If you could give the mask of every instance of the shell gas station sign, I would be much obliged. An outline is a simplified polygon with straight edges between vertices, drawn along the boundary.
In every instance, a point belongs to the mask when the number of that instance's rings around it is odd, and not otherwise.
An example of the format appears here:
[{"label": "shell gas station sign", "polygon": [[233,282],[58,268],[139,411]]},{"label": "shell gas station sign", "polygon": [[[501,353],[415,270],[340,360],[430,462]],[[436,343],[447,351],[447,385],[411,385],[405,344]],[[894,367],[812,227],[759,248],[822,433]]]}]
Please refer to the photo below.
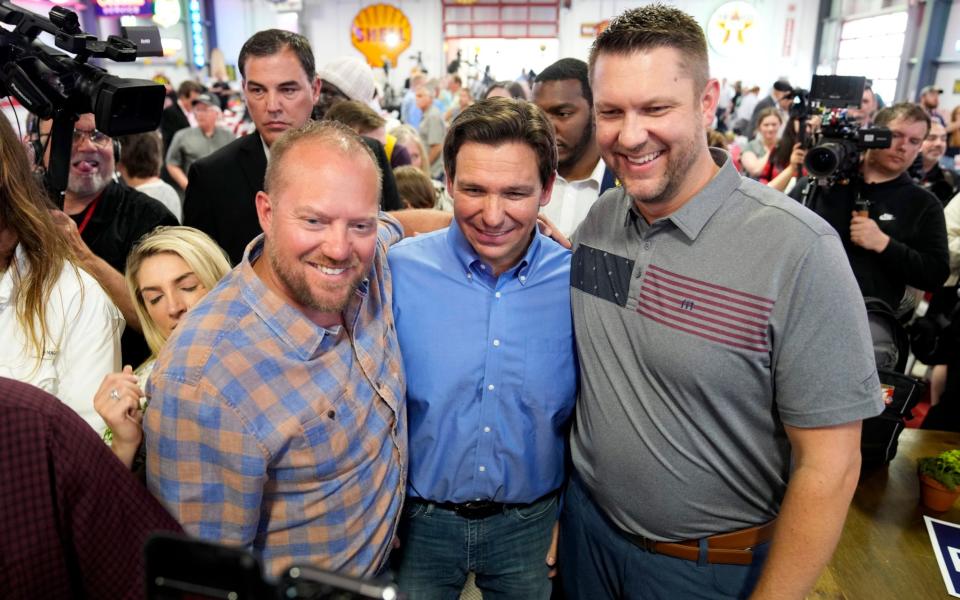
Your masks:
[{"label": "shell gas station sign", "polygon": [[385,61],[389,61],[396,68],[399,55],[410,46],[412,33],[410,22],[402,11],[392,5],[376,4],[364,8],[355,16],[351,25],[351,43],[366,57],[367,63],[373,67],[383,67]]}]

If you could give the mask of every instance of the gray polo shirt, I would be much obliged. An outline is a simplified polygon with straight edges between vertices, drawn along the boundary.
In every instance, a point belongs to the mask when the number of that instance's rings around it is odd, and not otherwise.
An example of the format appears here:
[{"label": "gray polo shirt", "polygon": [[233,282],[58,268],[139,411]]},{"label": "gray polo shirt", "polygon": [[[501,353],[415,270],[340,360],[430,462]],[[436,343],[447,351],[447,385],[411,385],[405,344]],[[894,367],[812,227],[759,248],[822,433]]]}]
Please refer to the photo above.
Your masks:
[{"label": "gray polo shirt", "polygon": [[[446,127],[438,110],[435,106],[431,106],[423,115],[419,128],[419,133],[428,153],[431,146],[439,144],[443,144],[446,132]],[[430,166],[432,178],[439,178],[443,173],[443,156],[441,152],[435,161]]]},{"label": "gray polo shirt", "polygon": [[172,139],[166,155],[166,163],[180,167],[185,173],[189,173],[189,169],[193,162],[213,153],[233,141],[235,137],[229,130],[216,126],[211,137],[207,137],[199,127],[194,127],[183,129],[177,132]]},{"label": "gray polo shirt", "polygon": [[704,189],[670,216],[647,225],[621,187],[603,194],[577,232],[571,269],[572,305],[581,371],[581,387],[571,441],[574,466],[599,506],[622,529],[658,540],[694,539],[767,522],[778,514],[790,470],[790,447],[782,424],[805,428],[845,423],[880,414],[882,402],[863,301],[837,234],[825,221],[777,191],[740,176],[724,151],[712,152],[720,170]]}]

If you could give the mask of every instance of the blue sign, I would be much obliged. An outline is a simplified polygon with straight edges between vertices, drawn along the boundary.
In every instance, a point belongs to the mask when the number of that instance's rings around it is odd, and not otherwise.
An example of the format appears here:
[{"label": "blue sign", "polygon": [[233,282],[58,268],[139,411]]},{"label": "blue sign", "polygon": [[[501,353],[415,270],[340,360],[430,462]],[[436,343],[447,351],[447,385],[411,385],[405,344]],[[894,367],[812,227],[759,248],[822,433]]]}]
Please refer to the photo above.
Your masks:
[{"label": "blue sign", "polygon": [[941,570],[948,593],[955,597],[960,597],[960,551],[960,525],[924,516],[924,518],[937,560]]}]

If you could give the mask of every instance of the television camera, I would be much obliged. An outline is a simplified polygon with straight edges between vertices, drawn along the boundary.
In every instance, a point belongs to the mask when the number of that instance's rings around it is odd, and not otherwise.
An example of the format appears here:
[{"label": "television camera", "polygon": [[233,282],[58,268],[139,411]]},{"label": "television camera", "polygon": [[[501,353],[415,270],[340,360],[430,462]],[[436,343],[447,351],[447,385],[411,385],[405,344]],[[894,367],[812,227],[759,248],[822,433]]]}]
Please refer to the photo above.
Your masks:
[{"label": "television camera", "polygon": [[[138,49],[136,43],[117,36],[109,36],[104,42],[82,31],[76,13],[62,6],[51,8],[48,19],[11,4],[8,0],[0,0],[0,18],[9,28],[0,28],[0,95],[12,95],[28,110],[40,118],[53,120],[50,141],[51,155],[45,183],[56,201],[62,205],[62,195],[67,183],[74,124],[82,113],[93,113],[99,130],[111,136],[139,133],[156,129],[161,117],[165,93],[164,86],[145,80],[120,78],[109,74],[103,69],[87,63],[89,58],[104,58],[119,62],[131,62],[137,58]],[[52,34],[57,50],[44,44],[36,38],[42,32]]]},{"label": "television camera", "polygon": [[[800,123],[799,139],[803,147],[807,150],[804,165],[811,178],[803,194],[803,205],[811,205],[817,188],[826,188],[838,183],[844,184],[859,180],[859,165],[862,152],[872,148],[889,148],[892,139],[890,130],[883,127],[862,127],[847,109],[860,107],[866,81],[865,77],[845,76],[813,76],[810,90],[794,89],[790,94],[792,101],[789,114]],[[822,119],[819,129],[811,134],[807,133],[807,122],[816,115]]]}]

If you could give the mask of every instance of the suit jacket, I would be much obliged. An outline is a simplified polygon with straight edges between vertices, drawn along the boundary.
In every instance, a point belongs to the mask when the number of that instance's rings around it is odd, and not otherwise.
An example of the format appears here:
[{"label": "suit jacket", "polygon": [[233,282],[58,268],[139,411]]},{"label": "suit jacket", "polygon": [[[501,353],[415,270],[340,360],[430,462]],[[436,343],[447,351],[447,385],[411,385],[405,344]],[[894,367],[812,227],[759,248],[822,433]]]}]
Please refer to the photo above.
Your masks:
[{"label": "suit jacket", "polygon": [[182,129],[190,127],[190,122],[178,103],[176,101],[173,105],[163,110],[161,118],[161,122],[160,126],[163,142],[164,156],[169,146],[171,141],[175,133]]},{"label": "suit jacket", "polygon": [[[183,209],[183,224],[197,228],[211,236],[226,251],[233,265],[239,264],[248,243],[261,232],[255,205],[256,193],[263,189],[267,162],[260,136],[256,132],[238,139],[217,151],[193,163],[190,168]],[[382,210],[394,210],[402,207],[394,178],[382,144],[369,138],[363,138],[376,156],[383,175],[381,206]]]}]

